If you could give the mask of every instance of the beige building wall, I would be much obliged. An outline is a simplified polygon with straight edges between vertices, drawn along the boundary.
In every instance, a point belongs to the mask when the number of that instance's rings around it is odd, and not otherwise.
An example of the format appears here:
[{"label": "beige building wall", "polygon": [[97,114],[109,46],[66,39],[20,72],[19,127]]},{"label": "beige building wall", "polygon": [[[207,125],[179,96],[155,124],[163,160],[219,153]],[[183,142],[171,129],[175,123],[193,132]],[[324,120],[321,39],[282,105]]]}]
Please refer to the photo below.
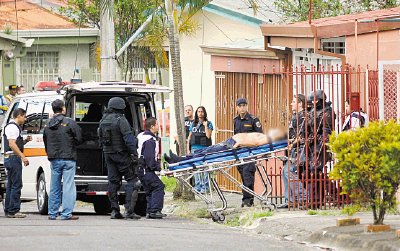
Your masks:
[{"label": "beige building wall", "polygon": [[346,37],[346,53],[347,63],[348,63],[354,66],[359,65],[364,68],[368,65],[369,69],[377,69],[377,43],[379,47],[379,61],[396,60],[400,60],[400,30],[393,30],[389,31],[383,31],[379,32],[379,37],[377,41],[377,32],[357,36],[357,43],[354,35]]},{"label": "beige building wall", "polygon": [[[182,74],[184,94],[184,103],[193,105],[194,111],[199,105],[203,105],[207,111],[209,120],[215,125],[215,84],[214,73],[211,69],[211,59],[210,55],[204,55],[200,47],[201,45],[214,46],[219,46],[239,40],[247,39],[262,38],[262,34],[258,25],[253,25],[233,20],[205,11],[197,13],[193,18],[198,22],[199,28],[193,36],[180,36]],[[171,98],[171,112],[170,116],[171,120],[171,136],[176,135],[176,127],[172,93]],[[170,86],[173,88],[172,74],[170,72]],[[215,130],[214,128],[213,139],[215,136]],[[171,140],[171,145],[173,144],[173,140]]]}]

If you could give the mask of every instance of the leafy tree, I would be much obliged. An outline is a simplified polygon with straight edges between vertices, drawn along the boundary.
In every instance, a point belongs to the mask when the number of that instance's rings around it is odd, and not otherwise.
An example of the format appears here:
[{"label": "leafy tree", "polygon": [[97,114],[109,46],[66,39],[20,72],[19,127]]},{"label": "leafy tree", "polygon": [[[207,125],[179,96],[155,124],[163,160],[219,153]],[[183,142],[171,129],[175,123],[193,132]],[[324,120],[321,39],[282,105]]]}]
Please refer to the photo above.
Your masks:
[{"label": "leafy tree", "polygon": [[[290,22],[304,21],[309,19],[309,8],[310,0],[275,0],[274,4],[278,12],[282,14],[285,23]],[[312,19],[316,19],[329,16],[336,16],[344,13],[342,1],[338,0],[312,0]]]},{"label": "leafy tree", "polygon": [[78,24],[82,23],[94,27],[100,28],[100,4],[102,0],[67,0],[67,4],[66,7],[60,7],[58,10],[61,14],[66,16],[72,21]]},{"label": "leafy tree", "polygon": [[380,121],[371,123],[366,127],[351,131],[343,132],[336,136],[333,133],[330,137],[330,146],[338,161],[335,165],[331,174],[333,178],[342,182],[342,193],[349,194],[355,203],[361,204],[367,202],[371,205],[374,218],[374,224],[383,224],[385,213],[390,209],[396,207],[396,200],[395,195],[400,183],[400,126],[396,121],[392,120],[387,123]]},{"label": "leafy tree", "polygon": [[[116,28],[116,36],[117,45],[121,46],[127,40],[133,31],[137,30],[147,17],[150,10],[154,10],[160,6],[163,6],[162,12],[154,16],[152,24],[137,42],[134,46],[130,46],[123,57],[122,65],[126,71],[125,73],[126,77],[133,66],[129,65],[132,61],[133,56],[140,56],[146,70],[146,62],[154,60],[160,68],[164,59],[166,59],[165,53],[162,48],[163,43],[168,35],[171,58],[171,65],[173,78],[175,115],[178,135],[178,143],[180,148],[180,152],[185,152],[184,123],[182,76],[180,58],[179,34],[189,34],[193,32],[198,28],[191,18],[200,10],[212,0],[115,0],[114,10],[116,14],[115,22]],[[104,0],[97,0],[93,1],[83,0],[68,0],[68,6],[60,11],[76,22],[81,22],[90,23],[99,27],[99,14],[102,5],[106,4]],[[185,192],[181,184],[177,188],[183,192],[185,199],[194,198],[193,194]],[[258,4],[258,0],[246,0],[250,6],[256,11]]]},{"label": "leafy tree", "polygon": [[[118,64],[123,71],[124,80],[128,81],[132,80],[134,68],[138,67],[135,59],[139,59],[146,74],[146,81],[149,83],[148,69],[154,67],[155,62],[160,67],[165,67],[168,63],[165,56],[165,52],[162,48],[162,42],[165,41],[166,36],[165,32],[158,32],[165,29],[162,18],[155,16],[148,28],[144,30],[141,37],[136,42],[136,44],[131,45],[118,60]],[[138,0],[115,0],[113,7],[116,39],[116,48],[120,48],[129,38],[143,23],[161,3],[160,0],[148,0],[144,1]],[[67,0],[67,6],[59,9],[60,13],[66,16],[79,25],[83,24],[100,28],[100,11],[108,1],[96,0],[91,1],[85,0]],[[158,38],[154,39],[155,34]]]},{"label": "leafy tree", "polygon": [[368,11],[380,9],[391,8],[396,7],[400,5],[400,1],[398,0],[345,0],[344,3],[345,8],[347,8],[352,12]]},{"label": "leafy tree", "polygon": [[[168,35],[171,57],[171,65],[173,78],[174,94],[175,118],[177,127],[179,151],[182,153],[186,152],[186,143],[184,131],[184,107],[183,98],[182,75],[180,59],[180,47],[178,34],[181,30],[181,27],[186,27],[191,17],[209,3],[212,0],[163,0],[167,18]],[[190,193],[186,193],[183,184],[179,184],[174,192],[175,197],[179,197],[179,193],[183,190],[183,197],[189,196],[189,198],[194,198]],[[258,5],[256,0],[247,0],[250,6],[256,9]]]},{"label": "leafy tree", "polygon": [[[400,5],[400,0],[312,0],[312,19],[316,19],[320,18],[365,11],[395,7]],[[305,21],[309,19],[310,0],[275,0],[274,5],[277,10],[277,12],[281,14],[285,23],[292,22]]]}]

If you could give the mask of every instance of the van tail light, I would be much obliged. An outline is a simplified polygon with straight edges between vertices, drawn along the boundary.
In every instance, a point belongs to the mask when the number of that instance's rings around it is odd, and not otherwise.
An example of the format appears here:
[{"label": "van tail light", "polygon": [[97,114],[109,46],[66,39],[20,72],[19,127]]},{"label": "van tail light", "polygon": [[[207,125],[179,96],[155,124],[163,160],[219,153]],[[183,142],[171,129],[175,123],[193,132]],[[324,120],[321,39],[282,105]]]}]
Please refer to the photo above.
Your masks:
[{"label": "van tail light", "polygon": [[90,191],[85,193],[87,194],[85,195],[92,196],[108,196],[108,192],[100,191]]}]

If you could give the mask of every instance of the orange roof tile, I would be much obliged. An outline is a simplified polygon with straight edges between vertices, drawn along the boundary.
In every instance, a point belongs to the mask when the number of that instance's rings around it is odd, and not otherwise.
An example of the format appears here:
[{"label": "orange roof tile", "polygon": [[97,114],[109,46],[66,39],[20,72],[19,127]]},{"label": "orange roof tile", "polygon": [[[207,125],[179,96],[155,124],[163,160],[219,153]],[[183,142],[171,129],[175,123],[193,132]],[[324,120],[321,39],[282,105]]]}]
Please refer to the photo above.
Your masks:
[{"label": "orange roof tile", "polygon": [[[20,0],[16,2],[17,6],[18,28],[19,30],[42,29],[66,29],[70,28],[73,29],[79,27],[64,17],[39,6],[25,1]],[[17,29],[17,22],[15,6],[15,1],[9,0],[0,0],[0,29],[6,27],[4,26],[10,25],[14,31]]]}]

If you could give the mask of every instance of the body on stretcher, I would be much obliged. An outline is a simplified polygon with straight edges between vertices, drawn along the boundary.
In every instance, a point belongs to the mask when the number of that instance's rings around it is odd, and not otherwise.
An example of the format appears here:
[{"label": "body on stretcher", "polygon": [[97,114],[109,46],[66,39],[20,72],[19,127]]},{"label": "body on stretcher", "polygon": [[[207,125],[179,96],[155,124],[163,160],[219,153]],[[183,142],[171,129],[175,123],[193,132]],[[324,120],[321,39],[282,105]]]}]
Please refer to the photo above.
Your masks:
[{"label": "body on stretcher", "polygon": [[281,150],[287,147],[287,141],[286,140],[268,144],[262,145],[257,147],[243,148],[232,149],[219,152],[210,153],[206,155],[182,161],[181,162],[168,165],[168,171],[177,171],[181,169],[193,168],[196,169],[201,168],[201,166],[217,163],[232,161],[239,161],[245,159],[264,155],[274,151]]},{"label": "body on stretcher", "polygon": [[[262,165],[261,161],[276,158],[281,158],[275,154],[286,149],[287,145],[287,140],[255,147],[232,149],[223,151],[210,153],[203,156],[196,157],[169,165],[167,170],[163,170],[163,174],[167,176],[172,176],[176,178],[186,186],[201,199],[207,204],[211,216],[214,221],[225,221],[224,211],[227,207],[227,202],[215,178],[217,173],[222,175],[232,182],[238,187],[253,195],[255,199],[260,200],[262,208],[267,208],[272,211],[277,206],[271,202],[269,197],[272,193],[272,184],[267,174],[266,170]],[[228,171],[232,168],[247,163],[256,162],[256,170],[261,179],[264,189],[261,194],[257,194],[245,186],[231,175]],[[191,185],[190,180],[195,173],[206,173],[209,180],[210,187],[209,194],[204,194],[200,193]],[[221,204],[217,207],[217,202],[214,198],[213,193],[218,195]]]}]

